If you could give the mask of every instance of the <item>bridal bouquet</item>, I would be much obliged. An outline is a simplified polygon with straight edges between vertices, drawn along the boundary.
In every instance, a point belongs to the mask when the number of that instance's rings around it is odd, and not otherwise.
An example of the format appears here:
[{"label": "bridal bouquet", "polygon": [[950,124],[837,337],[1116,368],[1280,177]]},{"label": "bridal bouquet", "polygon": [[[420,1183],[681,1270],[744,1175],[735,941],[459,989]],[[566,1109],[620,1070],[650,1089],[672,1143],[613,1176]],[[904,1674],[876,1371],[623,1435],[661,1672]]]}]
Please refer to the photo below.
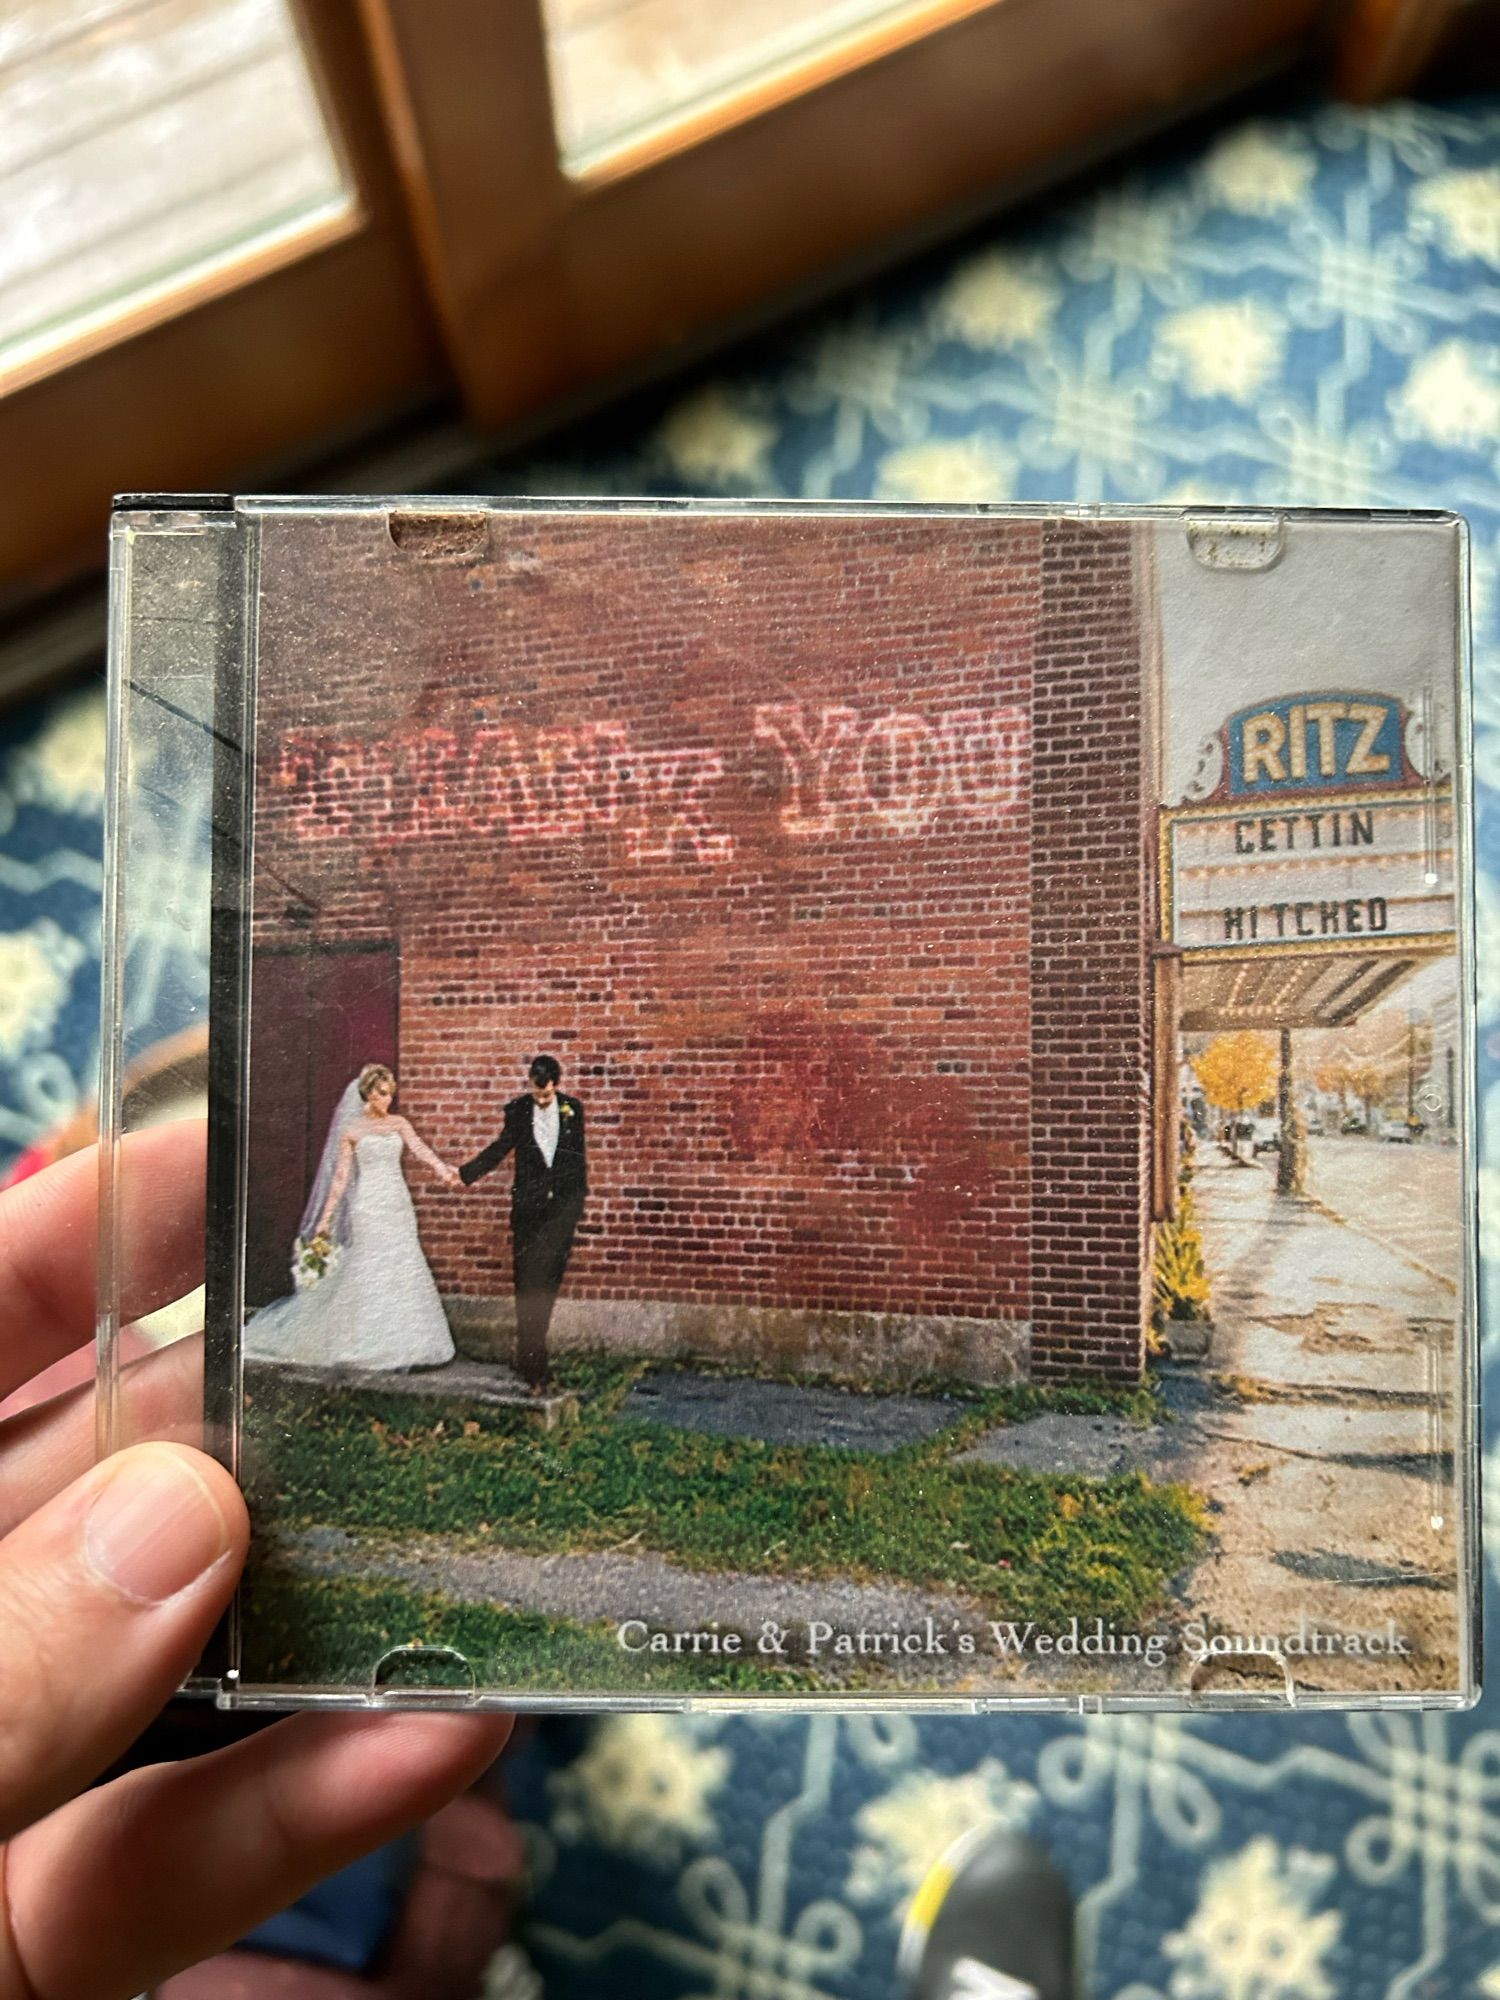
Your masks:
[{"label": "bridal bouquet", "polygon": [[304,1242],[299,1237],[294,1248],[292,1274],[295,1287],[299,1292],[310,1288],[325,1278],[335,1266],[341,1253],[328,1234],[318,1234]]}]

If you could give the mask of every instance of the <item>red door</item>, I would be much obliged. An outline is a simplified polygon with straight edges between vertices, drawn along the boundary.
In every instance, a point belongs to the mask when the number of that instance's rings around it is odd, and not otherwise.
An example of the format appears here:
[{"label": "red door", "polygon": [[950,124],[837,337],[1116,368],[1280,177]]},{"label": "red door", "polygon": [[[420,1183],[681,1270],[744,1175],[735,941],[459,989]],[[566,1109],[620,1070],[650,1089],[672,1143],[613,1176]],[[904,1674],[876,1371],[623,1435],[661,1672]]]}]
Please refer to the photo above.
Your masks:
[{"label": "red door", "polygon": [[249,1168],[246,1232],[245,1304],[255,1307],[290,1290],[290,1250],[335,1108],[348,1083],[368,1061],[396,1066],[398,1051],[399,958],[394,943],[371,946],[256,950],[251,973],[251,1057],[249,1081]]}]

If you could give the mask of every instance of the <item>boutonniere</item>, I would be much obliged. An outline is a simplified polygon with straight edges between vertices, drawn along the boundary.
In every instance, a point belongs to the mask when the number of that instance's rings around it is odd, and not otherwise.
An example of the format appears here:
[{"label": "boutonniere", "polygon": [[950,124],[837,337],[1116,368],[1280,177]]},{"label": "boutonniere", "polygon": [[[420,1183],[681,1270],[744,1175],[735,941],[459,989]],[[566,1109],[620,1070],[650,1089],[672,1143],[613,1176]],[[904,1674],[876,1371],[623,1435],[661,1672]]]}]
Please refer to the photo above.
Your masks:
[{"label": "boutonniere", "polygon": [[565,1119],[571,1119],[574,1115],[573,1107],[569,1103],[565,1102],[560,1107],[560,1116]]}]

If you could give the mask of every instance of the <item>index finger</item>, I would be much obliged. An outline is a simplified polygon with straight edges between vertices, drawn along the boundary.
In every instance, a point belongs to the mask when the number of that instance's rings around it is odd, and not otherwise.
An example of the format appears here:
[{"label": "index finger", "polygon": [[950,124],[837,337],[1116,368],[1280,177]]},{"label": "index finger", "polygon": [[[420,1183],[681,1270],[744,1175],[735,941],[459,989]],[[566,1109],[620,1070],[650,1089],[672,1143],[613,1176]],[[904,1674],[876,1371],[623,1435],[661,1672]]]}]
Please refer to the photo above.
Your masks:
[{"label": "index finger", "polygon": [[[0,1194],[0,1397],[91,1337],[96,1314],[99,1174],[97,1148],[87,1148]],[[117,1176],[122,1313],[133,1319],[192,1291],[203,1278],[206,1122],[190,1119],[148,1128],[123,1139]]]}]

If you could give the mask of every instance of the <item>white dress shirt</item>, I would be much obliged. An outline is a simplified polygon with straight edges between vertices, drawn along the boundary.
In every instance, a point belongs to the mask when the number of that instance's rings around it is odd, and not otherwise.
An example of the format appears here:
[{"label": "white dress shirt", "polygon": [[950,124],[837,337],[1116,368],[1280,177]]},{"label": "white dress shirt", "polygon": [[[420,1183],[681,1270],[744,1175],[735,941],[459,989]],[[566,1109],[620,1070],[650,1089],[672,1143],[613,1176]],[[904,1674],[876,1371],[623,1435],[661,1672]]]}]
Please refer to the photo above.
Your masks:
[{"label": "white dress shirt", "polygon": [[547,1165],[552,1166],[558,1144],[560,1128],[560,1111],[558,1099],[555,1095],[549,1104],[533,1103],[533,1135]]}]

